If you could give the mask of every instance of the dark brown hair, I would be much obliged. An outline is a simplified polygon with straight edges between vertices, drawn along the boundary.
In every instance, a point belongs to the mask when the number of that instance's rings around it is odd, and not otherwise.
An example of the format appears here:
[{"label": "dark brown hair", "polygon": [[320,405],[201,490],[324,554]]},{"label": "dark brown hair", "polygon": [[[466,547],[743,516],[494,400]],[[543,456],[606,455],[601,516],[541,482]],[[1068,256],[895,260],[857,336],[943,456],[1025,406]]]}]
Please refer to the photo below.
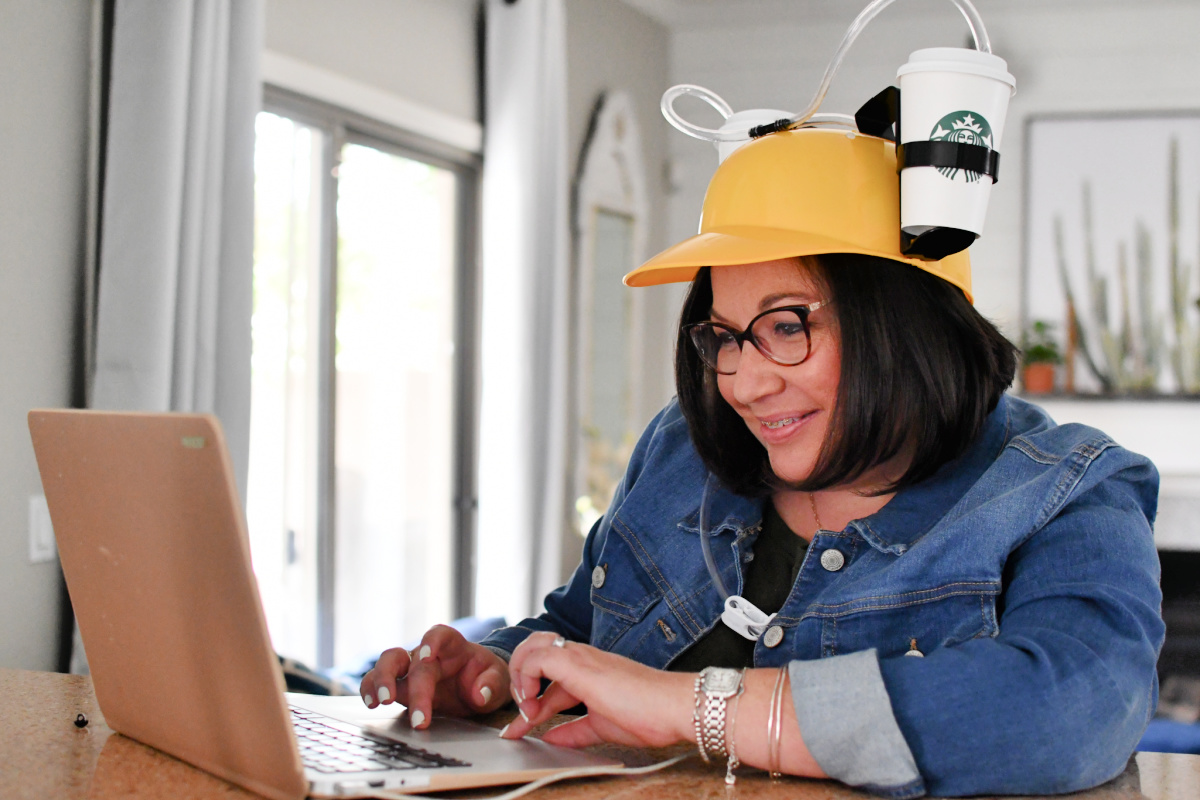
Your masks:
[{"label": "dark brown hair", "polygon": [[713,297],[709,267],[701,270],[692,283],[682,310],[675,357],[676,391],[696,449],[710,471],[732,492],[759,497],[782,488],[812,491],[848,483],[909,447],[913,458],[905,473],[880,492],[891,491],[920,482],[965,451],[1015,376],[1017,350],[992,323],[979,314],[958,288],[931,274],[904,263],[865,255],[832,254],[805,258],[803,262],[832,303],[841,354],[841,374],[828,434],[811,475],[802,482],[787,484],[772,473],[767,453],[740,417],[719,394],[715,372],[704,365],[681,327],[710,318]]}]

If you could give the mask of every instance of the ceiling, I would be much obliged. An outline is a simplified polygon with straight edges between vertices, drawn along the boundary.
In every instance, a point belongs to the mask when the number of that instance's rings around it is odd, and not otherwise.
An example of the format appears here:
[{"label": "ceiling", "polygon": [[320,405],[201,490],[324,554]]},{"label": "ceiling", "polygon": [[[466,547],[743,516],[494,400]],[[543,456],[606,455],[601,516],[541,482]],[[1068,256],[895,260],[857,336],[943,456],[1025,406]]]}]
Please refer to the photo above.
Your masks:
[{"label": "ceiling", "polygon": [[[847,27],[857,14],[868,5],[867,0],[728,0],[623,0],[629,5],[658,21],[672,31],[681,31],[777,23],[845,21]],[[1195,0],[974,0],[975,6],[986,20],[989,9],[1003,3],[1006,8],[1018,7],[1034,9],[1049,6],[1064,8],[1078,7],[1092,9],[1102,6],[1156,6],[1187,5]],[[906,9],[921,12],[937,12],[947,7],[952,0],[902,0]]]}]

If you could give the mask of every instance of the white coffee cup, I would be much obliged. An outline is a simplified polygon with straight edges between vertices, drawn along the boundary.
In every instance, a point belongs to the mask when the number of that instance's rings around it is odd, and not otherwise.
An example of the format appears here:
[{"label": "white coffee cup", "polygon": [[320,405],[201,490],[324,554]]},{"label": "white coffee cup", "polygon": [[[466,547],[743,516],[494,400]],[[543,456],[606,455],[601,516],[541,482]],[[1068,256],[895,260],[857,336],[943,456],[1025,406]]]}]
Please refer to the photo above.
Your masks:
[{"label": "white coffee cup", "polygon": [[[1001,57],[971,49],[955,48],[931,48],[915,51],[897,73],[900,91],[900,143],[945,139],[984,146],[999,152],[1010,97],[1015,93],[1015,80]],[[982,234],[993,178],[966,170],[931,166],[906,167],[901,173],[901,226],[904,232],[915,237],[934,228],[949,228],[972,232],[977,237]]]}]

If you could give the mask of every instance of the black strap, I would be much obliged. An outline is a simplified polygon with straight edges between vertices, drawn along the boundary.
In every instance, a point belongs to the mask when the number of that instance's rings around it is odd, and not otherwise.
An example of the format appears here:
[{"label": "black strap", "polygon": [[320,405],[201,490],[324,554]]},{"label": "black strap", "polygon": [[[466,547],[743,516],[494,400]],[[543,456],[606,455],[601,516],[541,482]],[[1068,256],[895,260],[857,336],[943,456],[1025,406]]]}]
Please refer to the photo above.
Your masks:
[{"label": "black strap", "polygon": [[889,86],[866,102],[855,114],[856,124],[860,132],[892,141],[898,141],[900,110],[900,90],[894,86]]},{"label": "black strap", "polygon": [[998,180],[999,153],[987,147],[965,143],[940,140],[908,142],[897,146],[897,158],[899,168],[934,166],[932,167],[961,169],[988,176],[992,178],[993,183]]},{"label": "black strap", "polygon": [[[991,177],[994,184],[998,179],[999,152],[979,145],[939,140],[915,141],[897,145],[897,157],[898,169],[927,166],[966,170]],[[900,89],[890,85],[862,105],[855,114],[856,125],[862,133],[898,142],[902,109]]]}]

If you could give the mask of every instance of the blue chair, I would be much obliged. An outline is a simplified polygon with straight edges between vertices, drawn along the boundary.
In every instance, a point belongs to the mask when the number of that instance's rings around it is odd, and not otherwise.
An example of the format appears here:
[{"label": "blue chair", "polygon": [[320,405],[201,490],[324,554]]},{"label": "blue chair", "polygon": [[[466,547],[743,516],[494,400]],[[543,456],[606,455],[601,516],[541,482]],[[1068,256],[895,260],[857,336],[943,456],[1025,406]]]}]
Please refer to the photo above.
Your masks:
[{"label": "blue chair", "polygon": [[1137,751],[1150,752],[1200,754],[1200,724],[1188,723],[1165,719],[1152,719],[1147,729],[1137,747]]}]

